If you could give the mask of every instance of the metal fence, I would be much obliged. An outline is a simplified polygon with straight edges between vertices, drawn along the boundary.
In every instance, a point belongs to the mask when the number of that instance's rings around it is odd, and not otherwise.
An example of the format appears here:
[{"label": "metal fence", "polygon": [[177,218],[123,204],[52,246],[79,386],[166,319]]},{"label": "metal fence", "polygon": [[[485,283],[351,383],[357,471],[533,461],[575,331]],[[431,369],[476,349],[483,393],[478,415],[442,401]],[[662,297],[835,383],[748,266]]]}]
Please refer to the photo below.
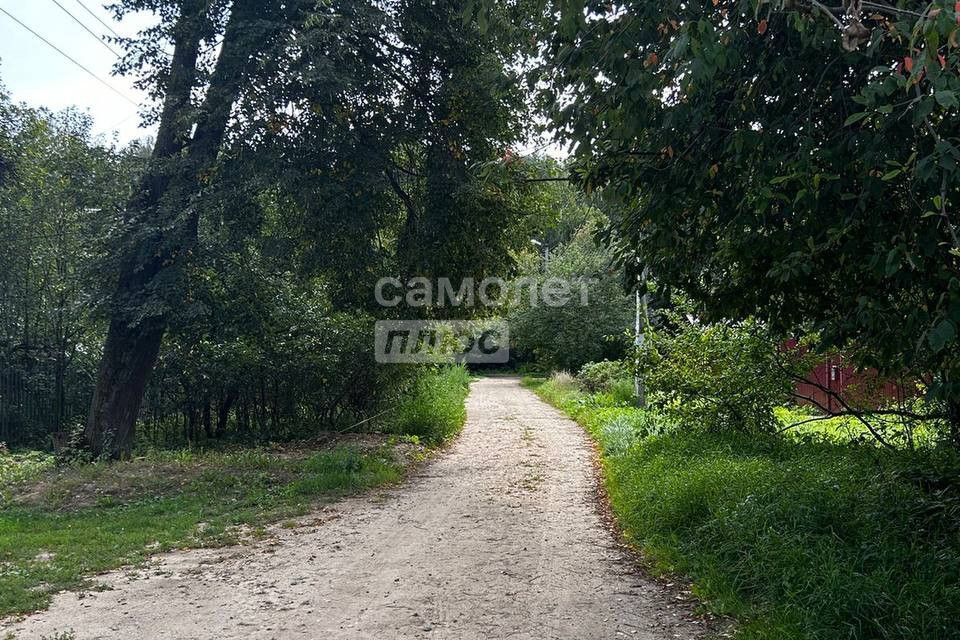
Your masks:
[{"label": "metal fence", "polygon": [[51,447],[82,418],[83,409],[78,397],[83,394],[83,390],[77,389],[75,380],[70,380],[54,366],[43,363],[26,363],[0,359],[0,441],[12,445],[28,445]]}]

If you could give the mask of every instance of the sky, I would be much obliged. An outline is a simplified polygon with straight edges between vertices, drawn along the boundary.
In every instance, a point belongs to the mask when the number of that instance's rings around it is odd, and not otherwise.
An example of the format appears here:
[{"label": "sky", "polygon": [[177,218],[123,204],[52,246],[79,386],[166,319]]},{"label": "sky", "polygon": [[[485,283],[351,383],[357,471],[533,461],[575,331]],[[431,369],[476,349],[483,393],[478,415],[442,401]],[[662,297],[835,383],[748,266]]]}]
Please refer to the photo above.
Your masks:
[{"label": "sky", "polygon": [[146,97],[132,86],[132,78],[120,77],[111,74],[116,57],[56,4],[58,3],[99,36],[109,32],[83,8],[88,8],[120,35],[130,36],[151,23],[152,16],[148,14],[132,15],[117,23],[101,5],[107,0],[0,0],[0,8],[11,14],[62,50],[129,99],[125,99],[92,77],[0,11],[0,83],[15,102],[24,102],[35,107],[43,106],[56,110],[74,106],[93,115],[95,133],[123,144],[135,139],[152,135],[153,131],[141,128],[136,104],[144,104]]}]

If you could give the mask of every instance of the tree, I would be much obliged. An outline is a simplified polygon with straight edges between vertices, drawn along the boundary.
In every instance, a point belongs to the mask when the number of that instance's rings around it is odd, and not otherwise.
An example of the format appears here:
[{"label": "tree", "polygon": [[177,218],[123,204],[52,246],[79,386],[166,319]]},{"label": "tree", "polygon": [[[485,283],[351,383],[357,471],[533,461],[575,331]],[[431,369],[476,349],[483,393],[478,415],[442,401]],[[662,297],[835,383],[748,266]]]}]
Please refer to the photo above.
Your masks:
[{"label": "tree", "polygon": [[[613,251],[597,242],[596,230],[605,224],[607,218],[571,185],[560,182],[540,183],[539,198],[552,213],[552,219],[537,233],[536,246],[528,246],[520,260],[519,279],[514,282],[505,315],[510,325],[511,343],[516,359],[533,363],[546,370],[565,370],[575,372],[588,362],[624,358],[630,341],[627,334],[634,322],[634,299],[626,293],[623,269],[617,266]],[[570,296],[563,305],[548,299],[548,292],[560,283],[566,283]],[[532,301],[529,293],[532,286],[539,293]]]},{"label": "tree", "polygon": [[576,179],[622,205],[625,213],[614,222],[625,256],[641,255],[662,283],[683,289],[697,302],[705,320],[760,318],[778,333],[808,330],[819,337],[819,349],[842,348],[862,364],[889,374],[911,374],[928,382],[931,402],[944,402],[954,444],[960,445],[960,246],[957,241],[958,171],[959,14],[952,3],[862,3],[852,0],[832,9],[812,0],[714,0],[706,2],[559,3],[562,16],[552,31],[544,97],[553,124],[564,139],[576,144]]},{"label": "tree", "polygon": [[73,110],[57,113],[0,101],[7,163],[6,179],[0,187],[0,378],[3,383],[3,420],[11,429],[2,436],[15,442],[41,442],[52,433],[67,431],[78,417],[76,413],[84,399],[99,342],[95,311],[98,289],[91,268],[108,247],[105,233],[129,190],[128,185],[135,162],[131,155],[97,143],[91,135],[92,119]]},{"label": "tree", "polygon": [[[231,4],[210,0],[125,0],[114,7],[118,15],[131,11],[152,10],[162,18],[158,27],[145,31],[143,43],[131,43],[125,67],[140,69],[156,95],[163,97],[157,136],[150,163],[127,209],[129,243],[119,262],[119,275],[111,304],[109,326],[86,429],[87,442],[97,455],[128,455],[133,443],[133,432],[147,380],[157,358],[171,308],[176,308],[182,297],[181,269],[196,244],[202,192],[212,180],[234,107],[245,91],[253,90],[248,83],[266,51],[282,44],[303,8],[304,2],[237,0]],[[204,47],[213,47],[221,35],[220,51],[211,68],[203,68]],[[168,62],[161,62],[164,43],[171,42],[174,50]],[[194,96],[199,92],[204,97],[195,105]]]},{"label": "tree", "polygon": [[[330,284],[337,309],[371,307],[373,282],[385,270],[429,273],[481,270],[504,263],[499,230],[522,214],[499,189],[478,182],[470,165],[497,157],[517,135],[516,114],[519,106],[502,49],[485,47],[475,21],[465,20],[461,3],[438,4],[413,0],[385,4],[352,0],[318,3],[309,0],[124,0],[116,6],[117,13],[147,9],[158,14],[161,23],[130,42],[120,70],[139,73],[141,83],[160,101],[158,140],[140,187],[127,208],[127,246],[117,265],[118,281],[112,297],[109,330],[85,436],[95,453],[119,457],[129,453],[144,391],[168,329],[195,313],[208,313],[192,294],[193,278],[211,240],[234,234],[231,251],[238,251],[247,235],[265,233],[256,255],[287,256],[295,281],[318,277]],[[488,252],[470,252],[479,238],[490,239]]]}]

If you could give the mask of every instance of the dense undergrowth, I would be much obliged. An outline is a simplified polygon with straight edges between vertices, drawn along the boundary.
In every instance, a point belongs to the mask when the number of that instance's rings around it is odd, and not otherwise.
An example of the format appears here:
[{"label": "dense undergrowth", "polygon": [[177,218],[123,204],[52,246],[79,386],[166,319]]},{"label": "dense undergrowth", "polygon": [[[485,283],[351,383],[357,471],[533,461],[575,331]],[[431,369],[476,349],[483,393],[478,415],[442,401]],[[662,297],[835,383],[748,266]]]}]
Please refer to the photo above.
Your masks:
[{"label": "dense undergrowth", "polygon": [[960,513],[954,458],[931,449],[895,452],[833,436],[804,432],[768,436],[705,432],[687,425],[670,425],[657,413],[620,404],[609,394],[587,394],[567,382],[525,380],[538,394],[582,423],[600,444],[607,486],[614,511],[625,532],[659,571],[686,574],[710,611],[736,618],[738,639],[872,639],[925,640],[960,638]]},{"label": "dense undergrowth", "polygon": [[438,444],[448,439],[460,431],[466,420],[465,400],[469,389],[470,375],[464,366],[442,368],[428,375],[419,376],[415,381],[411,391],[406,395],[393,419],[393,429],[398,433],[417,436],[430,444]]},{"label": "dense undergrowth", "polygon": [[95,586],[88,576],[173,548],[220,545],[261,533],[264,525],[307,513],[317,502],[402,479],[406,464],[425,455],[423,444],[436,445],[456,434],[463,425],[469,377],[464,368],[445,368],[425,373],[399,404],[392,419],[380,427],[400,435],[358,436],[353,444],[333,446],[315,442],[217,451],[204,450],[154,451],[129,461],[54,465],[54,457],[37,453],[0,456],[0,615],[28,612],[47,606],[53,593],[63,589]]}]

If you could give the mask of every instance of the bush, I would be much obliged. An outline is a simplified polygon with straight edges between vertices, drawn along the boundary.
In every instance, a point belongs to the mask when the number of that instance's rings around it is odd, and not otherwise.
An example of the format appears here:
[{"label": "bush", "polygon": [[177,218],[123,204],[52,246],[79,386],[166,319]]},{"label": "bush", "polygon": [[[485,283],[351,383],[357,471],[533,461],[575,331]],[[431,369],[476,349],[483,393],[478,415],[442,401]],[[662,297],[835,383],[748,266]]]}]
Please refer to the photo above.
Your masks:
[{"label": "bush", "polygon": [[569,243],[555,249],[546,266],[538,258],[532,263],[521,265],[521,276],[534,281],[539,288],[550,278],[582,282],[588,292],[588,304],[582,305],[578,294],[567,304],[556,307],[544,304],[530,305],[527,297],[507,309],[506,319],[510,324],[511,349],[518,362],[533,362],[544,371],[560,369],[577,371],[587,362],[623,357],[630,345],[625,333],[633,322],[633,299],[623,291],[623,273],[610,267],[615,258],[610,250],[599,247],[594,241],[591,228],[587,227],[578,232]]},{"label": "bush", "polygon": [[777,352],[778,340],[756,322],[700,324],[673,313],[674,330],[657,332],[639,354],[640,368],[651,402],[677,422],[691,428],[709,431],[734,431],[754,433],[774,432],[780,426],[773,409],[786,401],[792,386],[789,376],[780,365]]},{"label": "bush", "polygon": [[605,360],[598,362],[588,363],[582,367],[577,375],[577,379],[585,390],[591,393],[605,392],[609,391],[618,383],[630,378],[630,373],[626,365],[621,361],[613,361]]},{"label": "bush", "polygon": [[393,426],[398,433],[417,436],[426,442],[434,444],[442,442],[457,434],[464,425],[466,418],[465,399],[469,390],[470,377],[465,367],[459,365],[437,369],[432,369],[420,375],[415,379],[409,392],[400,403]]},{"label": "bush", "polygon": [[608,393],[613,404],[620,405],[630,405],[635,404],[637,400],[635,384],[633,380],[627,379],[620,379],[611,386]]}]

